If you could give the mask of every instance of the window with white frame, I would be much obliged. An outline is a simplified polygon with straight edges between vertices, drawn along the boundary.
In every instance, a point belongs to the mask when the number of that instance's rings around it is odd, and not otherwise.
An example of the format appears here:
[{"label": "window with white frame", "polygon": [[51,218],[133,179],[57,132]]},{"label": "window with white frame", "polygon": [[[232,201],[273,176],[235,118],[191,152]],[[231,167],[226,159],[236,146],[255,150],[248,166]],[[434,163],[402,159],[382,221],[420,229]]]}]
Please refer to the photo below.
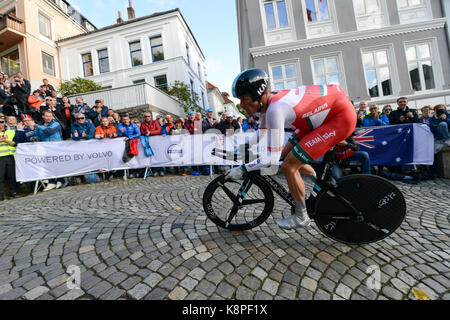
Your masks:
[{"label": "window with white frame", "polygon": [[51,38],[51,23],[50,19],[43,15],[44,14],[39,13],[39,30],[40,34],[41,34],[48,38]]},{"label": "window with white frame", "polygon": [[93,67],[92,54],[90,53],[84,53],[86,54],[82,54],[82,61],[83,67],[84,77],[92,76],[94,73]]},{"label": "window with white frame", "polygon": [[434,67],[432,49],[431,43],[422,43],[418,44],[412,44],[405,47],[409,73],[410,74],[411,84],[414,91],[432,90],[436,88],[436,83],[434,73]]},{"label": "window with white frame", "polygon": [[132,67],[139,66],[143,64],[143,56],[142,52],[141,45],[140,41],[134,41],[136,42],[129,43],[130,51],[131,63]]},{"label": "window with white frame", "polygon": [[305,0],[305,5],[307,17],[308,22],[316,22],[330,19],[330,13],[328,4],[328,0]]},{"label": "window with white frame", "polygon": [[162,75],[154,77],[155,85],[155,87],[162,90],[167,92],[168,90],[168,85],[167,76],[165,75]]},{"label": "window with white frame", "polygon": [[194,84],[194,83],[193,79],[190,79],[190,85],[191,97],[194,101],[195,99]]},{"label": "window with white frame", "polygon": [[50,75],[55,76],[55,70],[54,61],[54,57],[44,52],[42,52],[42,58],[43,72]]},{"label": "window with white frame", "polygon": [[264,4],[264,10],[266,21],[266,25],[268,30],[276,29],[290,26],[287,13],[286,0],[282,0],[280,1],[264,1],[263,6]]},{"label": "window with white frame", "polygon": [[162,38],[160,35],[155,37],[150,38],[150,42],[152,55],[152,61],[155,62],[164,60],[164,52]]},{"label": "window with white frame", "polygon": [[413,7],[422,6],[424,5],[424,0],[397,0],[398,8],[401,9],[405,9]]},{"label": "window with white frame", "polygon": [[357,17],[358,16],[364,16],[372,14],[381,13],[382,10],[380,0],[354,0],[354,3]]},{"label": "window with white frame", "polygon": [[330,56],[332,57],[317,58],[313,60],[313,64],[314,84],[319,85],[330,85],[332,84],[341,85],[340,76],[339,56]]},{"label": "window with white frame", "polygon": [[187,60],[187,64],[190,66],[191,59],[190,54],[190,48],[187,42],[186,44],[186,48]]},{"label": "window with white frame", "polygon": [[108,51],[107,49],[97,50],[98,55],[99,69],[100,74],[101,73],[105,73],[110,72],[109,60]]},{"label": "window with white frame", "polygon": [[285,90],[292,89],[298,87],[297,67],[295,63],[290,63],[288,64],[272,66],[271,69],[273,88],[275,90]]},{"label": "window with white frame", "polygon": [[368,90],[370,95],[372,98],[379,97],[389,96],[393,94],[392,80],[392,76],[391,69],[389,62],[388,49],[381,49],[377,50],[371,51],[366,51],[362,53],[363,62]]}]

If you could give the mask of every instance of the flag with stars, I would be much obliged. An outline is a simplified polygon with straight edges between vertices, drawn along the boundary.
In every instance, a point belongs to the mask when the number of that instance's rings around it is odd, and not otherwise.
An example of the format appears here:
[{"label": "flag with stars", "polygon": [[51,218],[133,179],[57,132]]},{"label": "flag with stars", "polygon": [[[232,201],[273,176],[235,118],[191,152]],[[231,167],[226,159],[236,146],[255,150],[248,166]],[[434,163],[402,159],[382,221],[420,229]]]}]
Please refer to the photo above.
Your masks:
[{"label": "flag with stars", "polygon": [[395,166],[409,164],[432,164],[434,156],[433,148],[428,146],[433,144],[433,137],[427,126],[416,124],[406,125],[390,126],[378,128],[375,127],[356,129],[354,138],[359,145],[361,151],[365,151],[369,153],[371,164],[376,165]]}]

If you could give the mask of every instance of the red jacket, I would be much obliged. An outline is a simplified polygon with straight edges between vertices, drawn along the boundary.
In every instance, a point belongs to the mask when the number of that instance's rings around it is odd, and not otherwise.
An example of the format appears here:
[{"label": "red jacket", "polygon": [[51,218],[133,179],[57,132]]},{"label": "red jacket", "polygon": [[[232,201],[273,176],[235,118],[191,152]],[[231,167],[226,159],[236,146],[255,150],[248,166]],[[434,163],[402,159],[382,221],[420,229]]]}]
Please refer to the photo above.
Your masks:
[{"label": "red jacket", "polygon": [[184,125],[184,129],[188,131],[189,131],[190,134],[194,134],[194,127],[195,121],[187,120],[186,120]]},{"label": "red jacket", "polygon": [[146,122],[142,122],[141,125],[140,130],[142,135],[145,136],[146,136],[149,131],[151,136],[156,135],[160,135],[161,133],[161,127],[158,121],[154,120],[152,120],[148,123]]},{"label": "red jacket", "polygon": [[33,95],[28,97],[28,102],[32,108],[33,107],[37,109],[35,110],[39,110],[44,100],[39,97],[37,98]]}]

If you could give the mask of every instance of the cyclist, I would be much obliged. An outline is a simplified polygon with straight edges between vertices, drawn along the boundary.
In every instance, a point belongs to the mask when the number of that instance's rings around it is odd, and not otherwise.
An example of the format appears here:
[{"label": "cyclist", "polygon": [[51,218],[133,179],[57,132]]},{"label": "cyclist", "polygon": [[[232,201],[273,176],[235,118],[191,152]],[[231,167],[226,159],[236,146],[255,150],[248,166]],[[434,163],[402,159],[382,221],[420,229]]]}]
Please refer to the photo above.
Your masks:
[{"label": "cyclist", "polygon": [[[352,134],[356,127],[357,119],[353,105],[343,89],[337,85],[330,85],[322,86],[318,85],[304,86],[290,90],[284,90],[276,92],[270,92],[268,88],[268,75],[261,69],[248,69],[239,74],[233,82],[233,97],[240,99],[240,106],[251,116],[260,112],[261,124],[260,129],[269,130],[269,137],[267,154],[247,164],[231,169],[226,174],[228,180],[241,180],[245,173],[266,168],[273,164],[278,164],[280,159],[284,159],[281,169],[286,177],[291,194],[295,202],[295,210],[293,215],[285,219],[276,219],[277,224],[284,229],[292,229],[300,227],[308,227],[310,223],[305,203],[306,195],[305,185],[299,172],[307,176],[315,176],[314,169],[308,164],[322,156],[334,146],[344,140]],[[283,150],[285,128],[290,128],[296,130]]]}]

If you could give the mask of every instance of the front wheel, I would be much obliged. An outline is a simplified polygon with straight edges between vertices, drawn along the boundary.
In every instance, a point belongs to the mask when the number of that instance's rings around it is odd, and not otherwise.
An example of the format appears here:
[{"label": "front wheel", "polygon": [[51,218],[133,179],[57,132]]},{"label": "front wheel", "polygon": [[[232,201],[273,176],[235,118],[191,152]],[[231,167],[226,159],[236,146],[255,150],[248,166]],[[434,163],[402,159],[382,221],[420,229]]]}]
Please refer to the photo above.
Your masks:
[{"label": "front wheel", "polygon": [[204,193],[203,200],[203,207],[208,218],[218,226],[225,229],[233,231],[238,231],[249,230],[256,227],[265,222],[272,212],[274,205],[274,198],[273,193],[269,185],[258,175],[250,174],[245,178],[244,182],[230,181],[221,176],[212,181],[207,187]]},{"label": "front wheel", "polygon": [[397,187],[387,180],[378,176],[366,175],[352,175],[343,178],[337,181],[339,194],[346,199],[357,209],[363,213],[364,221],[336,219],[328,215],[333,214],[337,216],[353,215],[352,210],[329,192],[325,191],[321,192],[316,200],[315,213],[315,220],[316,224],[321,231],[329,237],[337,241],[350,245],[371,243],[379,241],[387,237],[398,229],[405,218],[406,212],[406,202],[401,192]]}]

